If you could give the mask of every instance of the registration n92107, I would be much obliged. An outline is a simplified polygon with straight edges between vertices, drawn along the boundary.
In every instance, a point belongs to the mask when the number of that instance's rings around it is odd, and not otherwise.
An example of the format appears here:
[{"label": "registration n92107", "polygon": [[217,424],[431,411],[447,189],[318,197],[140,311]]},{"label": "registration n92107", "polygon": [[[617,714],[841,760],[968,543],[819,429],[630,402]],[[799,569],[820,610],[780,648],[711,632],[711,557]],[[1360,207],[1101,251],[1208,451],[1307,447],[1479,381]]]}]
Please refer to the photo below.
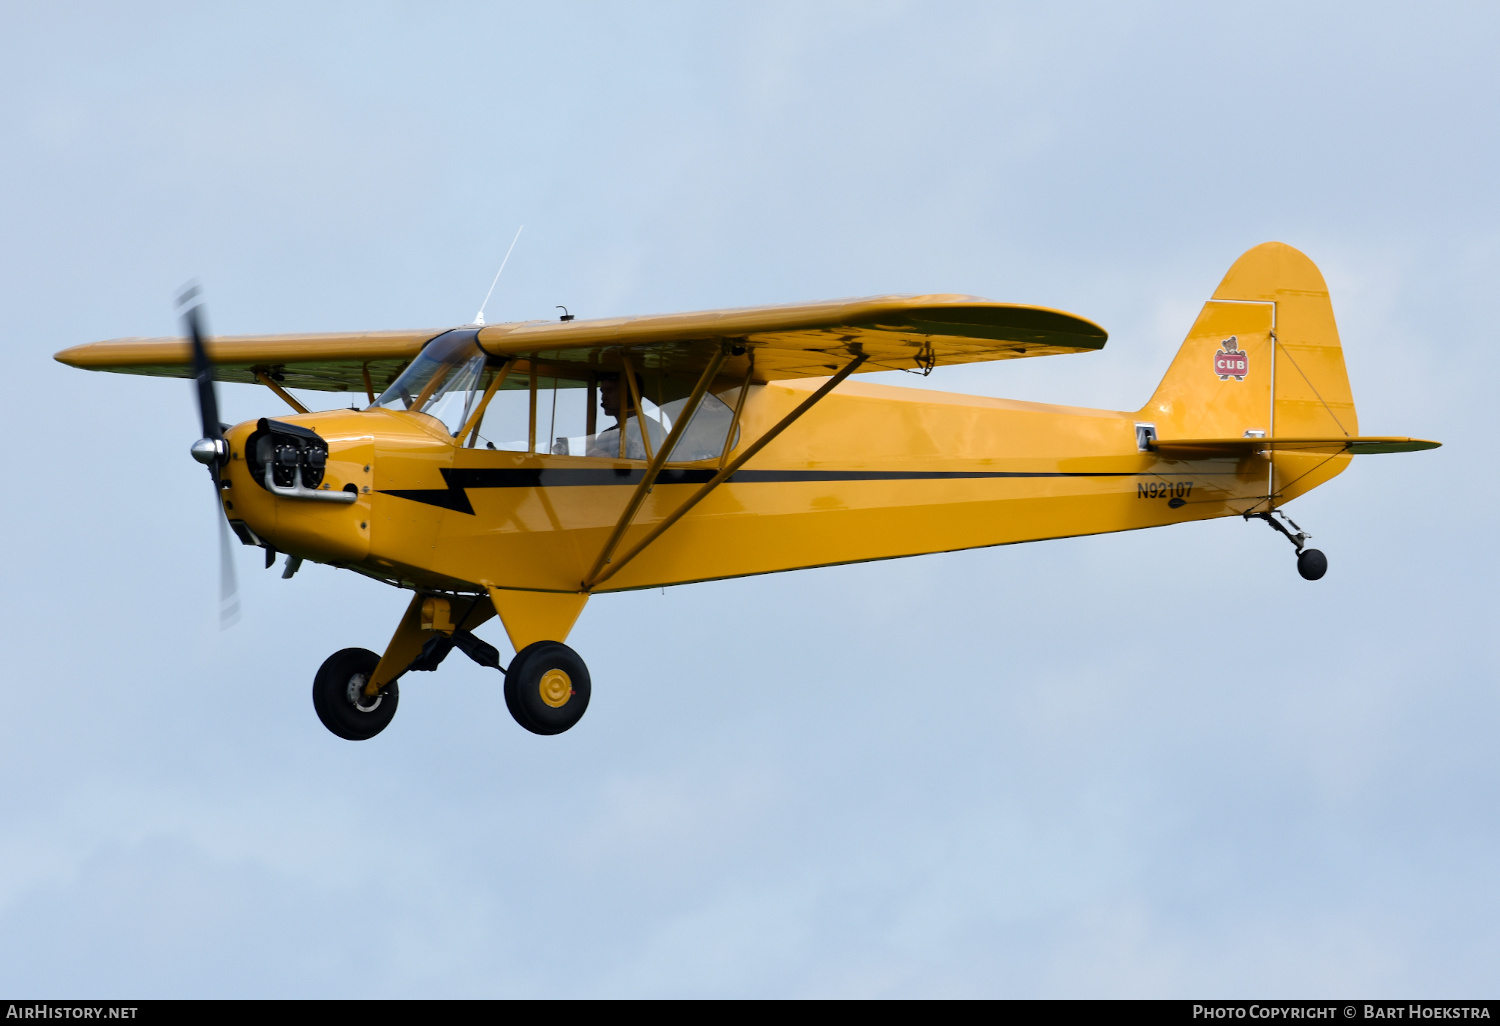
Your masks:
[{"label": "registration n92107", "polygon": [[1169,499],[1174,498],[1185,499],[1190,497],[1193,486],[1193,481],[1153,481],[1138,483],[1137,498],[1152,499]]}]

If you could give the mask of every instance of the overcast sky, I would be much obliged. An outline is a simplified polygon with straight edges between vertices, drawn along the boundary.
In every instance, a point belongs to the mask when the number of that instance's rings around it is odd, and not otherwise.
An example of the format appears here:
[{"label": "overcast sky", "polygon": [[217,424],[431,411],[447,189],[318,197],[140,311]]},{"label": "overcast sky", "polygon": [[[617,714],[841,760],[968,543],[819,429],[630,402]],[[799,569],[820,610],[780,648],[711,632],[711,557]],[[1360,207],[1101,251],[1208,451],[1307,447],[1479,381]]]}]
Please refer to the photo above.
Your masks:
[{"label": "overcast sky", "polygon": [[[1495,339],[1500,15],[1488,4],[1021,5],[932,3],[99,6],[0,2],[0,345],[6,361],[3,615],[0,734],[0,992],[44,996],[1495,996],[1500,958],[1500,754],[1497,750]],[[377,740],[340,742],[313,715],[311,675],[334,649],[384,646],[407,598],[357,575],[309,565],[290,582],[240,551],[243,620],[217,631],[215,511],[188,446],[199,432],[187,382],[83,373],[51,361],[61,347],[110,337],[173,334],[173,290],[197,277],[219,333],[450,326],[470,320],[517,226],[526,225],[487,319],[632,314],[894,292],[959,292],[1075,310],[1111,331],[1103,353],[958,368],[892,383],[1118,409],[1139,408],[1228,265],[1249,246],[1275,238],[1307,252],[1328,277],[1363,431],[1443,439],[1436,452],[1369,457],[1288,509],[1331,560],[1326,579],[1304,583],[1282,538],[1235,520],[596,598],[570,639],[594,675],[589,715],[568,735],[536,738],[508,718],[498,676],[455,656],[437,674],[404,681],[400,716]],[[274,414],[282,406],[262,388],[221,387],[227,420]]]}]

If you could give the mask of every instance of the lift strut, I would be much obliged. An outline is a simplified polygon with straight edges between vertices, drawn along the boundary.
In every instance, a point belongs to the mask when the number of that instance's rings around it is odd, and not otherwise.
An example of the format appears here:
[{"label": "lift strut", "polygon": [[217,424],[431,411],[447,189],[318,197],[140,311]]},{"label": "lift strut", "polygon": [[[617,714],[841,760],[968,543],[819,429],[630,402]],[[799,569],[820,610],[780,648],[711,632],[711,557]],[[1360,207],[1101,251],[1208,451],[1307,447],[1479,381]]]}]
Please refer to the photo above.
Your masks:
[{"label": "lift strut", "polygon": [[608,580],[644,550],[689,511],[729,478],[782,432],[815,405],[869,358],[866,354],[859,353],[812,394],[718,472],[617,560],[605,562],[581,583],[581,590],[587,592]]}]

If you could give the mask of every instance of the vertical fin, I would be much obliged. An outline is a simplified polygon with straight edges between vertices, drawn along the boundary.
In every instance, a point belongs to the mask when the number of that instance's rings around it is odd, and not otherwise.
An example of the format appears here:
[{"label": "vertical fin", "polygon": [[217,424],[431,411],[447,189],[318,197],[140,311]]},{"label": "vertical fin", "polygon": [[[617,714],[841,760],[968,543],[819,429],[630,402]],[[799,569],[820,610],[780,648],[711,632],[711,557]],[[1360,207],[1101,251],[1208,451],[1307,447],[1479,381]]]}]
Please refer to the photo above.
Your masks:
[{"label": "vertical fin", "polygon": [[[1155,423],[1160,438],[1232,438],[1258,431],[1277,437],[1357,437],[1358,423],[1326,282],[1313,262],[1293,247],[1271,241],[1251,249],[1234,263],[1204,308],[1151,401],[1137,415],[1139,420]],[[1347,464],[1349,457],[1294,453],[1276,453],[1269,491],[1275,506],[1337,475]],[[1244,365],[1244,376],[1218,373]]]}]

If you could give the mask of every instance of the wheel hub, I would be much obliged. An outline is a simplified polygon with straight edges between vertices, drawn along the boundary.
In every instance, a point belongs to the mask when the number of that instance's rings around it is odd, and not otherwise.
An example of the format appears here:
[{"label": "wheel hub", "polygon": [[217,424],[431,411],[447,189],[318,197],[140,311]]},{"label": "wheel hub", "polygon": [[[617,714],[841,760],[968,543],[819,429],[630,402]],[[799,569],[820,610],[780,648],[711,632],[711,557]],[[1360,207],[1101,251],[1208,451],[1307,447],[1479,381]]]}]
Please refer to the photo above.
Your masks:
[{"label": "wheel hub", "polygon": [[350,680],[347,691],[348,702],[362,713],[371,713],[380,706],[383,696],[378,694],[372,697],[367,696],[363,693],[369,678],[363,674],[354,674]]},{"label": "wheel hub", "polygon": [[550,707],[559,708],[566,704],[573,695],[573,691],[571,679],[566,672],[560,669],[551,669],[542,676],[538,686],[541,700]]}]

